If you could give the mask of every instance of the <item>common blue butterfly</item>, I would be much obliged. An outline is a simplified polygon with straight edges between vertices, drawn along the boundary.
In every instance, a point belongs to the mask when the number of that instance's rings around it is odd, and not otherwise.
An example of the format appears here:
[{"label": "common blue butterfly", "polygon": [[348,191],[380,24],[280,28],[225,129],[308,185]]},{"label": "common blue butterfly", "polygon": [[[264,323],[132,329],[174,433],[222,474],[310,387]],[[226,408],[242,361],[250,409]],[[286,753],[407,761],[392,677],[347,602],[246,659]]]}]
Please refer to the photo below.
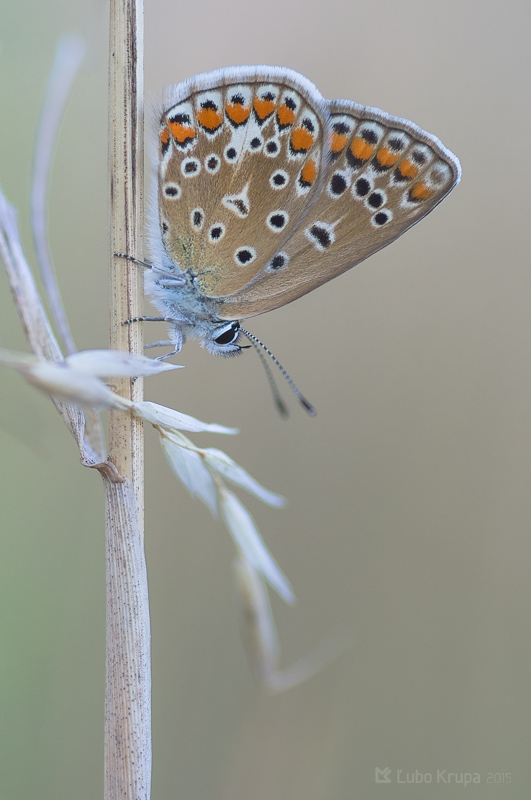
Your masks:
[{"label": "common blue butterfly", "polygon": [[169,352],[162,359],[178,353],[187,337],[193,337],[214,355],[240,354],[239,336],[243,333],[257,349],[261,342],[240,327],[240,320],[283,306],[341,274],[396,239],[436,207],[460,180],[461,170],[458,159],[435,137],[407,120],[346,100],[326,100],[309,80],[290,69],[267,66],[226,68],[198,75],[167,90],[162,104],[156,111],[153,135],[153,180],[149,229],[150,269],[146,271],[145,288],[162,317],[169,325]]}]

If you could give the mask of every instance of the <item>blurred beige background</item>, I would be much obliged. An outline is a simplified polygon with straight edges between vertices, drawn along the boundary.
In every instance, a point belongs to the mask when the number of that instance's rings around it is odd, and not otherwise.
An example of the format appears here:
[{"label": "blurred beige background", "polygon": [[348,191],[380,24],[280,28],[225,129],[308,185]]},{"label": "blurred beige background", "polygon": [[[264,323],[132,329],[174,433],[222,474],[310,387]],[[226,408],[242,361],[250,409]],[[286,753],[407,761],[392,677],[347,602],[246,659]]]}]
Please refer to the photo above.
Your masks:
[{"label": "blurred beige background", "polygon": [[[529,798],[530,789],[530,439],[529,100],[530,4],[489,0],[374,2],[299,0],[198,0],[192,3],[146,0],[146,90],[153,93],[198,71],[244,63],[286,64],[310,77],[326,97],[347,97],[409,118],[437,135],[462,159],[463,182],[433,214],[391,247],[293,305],[252,321],[250,328],[276,353],[320,412],[309,420],[281,387],[293,411],[288,422],[277,417],[260,364],[252,352],[234,360],[216,360],[191,342],[179,360],[187,369],[150,380],[146,396],[206,419],[241,428],[238,438],[196,436],[198,442],[223,448],[269,488],[285,493],[290,505],[281,512],[244,499],[299,598],[293,610],[272,599],[286,666],[334,632],[346,632],[353,643],[349,651],[319,675],[283,696],[265,697],[253,684],[238,633],[231,569],[234,549],[226,531],[174,481],[153,435],[147,434],[147,545],[153,632],[154,800],[349,800],[353,798]],[[0,563],[0,800],[86,800],[103,796],[104,560],[103,497],[99,476],[78,466],[76,450],[48,400],[2,371],[0,417],[1,558]],[[53,171],[50,204],[50,236],[59,279],[79,348],[100,347],[107,343],[106,6],[72,0],[2,0],[0,71],[2,90],[0,181],[11,202],[18,206],[28,257],[34,259],[27,221],[31,157],[45,82],[59,36],[72,30],[88,35],[89,59],[78,80],[62,127]],[[0,344],[26,349],[5,285],[0,290]],[[480,786],[437,784],[437,771],[480,773]],[[432,784],[413,787],[396,782],[398,772],[432,774]],[[391,768],[392,786],[375,782],[375,768]]]}]

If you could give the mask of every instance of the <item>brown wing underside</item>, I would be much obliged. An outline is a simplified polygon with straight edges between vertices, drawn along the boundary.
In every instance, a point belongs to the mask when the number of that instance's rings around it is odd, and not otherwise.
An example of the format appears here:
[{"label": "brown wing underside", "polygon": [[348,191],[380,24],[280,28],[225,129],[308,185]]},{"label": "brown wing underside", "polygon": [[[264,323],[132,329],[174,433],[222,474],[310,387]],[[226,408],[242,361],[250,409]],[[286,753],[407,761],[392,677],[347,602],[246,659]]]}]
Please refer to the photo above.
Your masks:
[{"label": "brown wing underside", "polygon": [[228,297],[243,289],[266,265],[298,227],[320,186],[321,155],[327,130],[326,105],[318,93],[289,79],[280,81],[276,76],[258,72],[222,80],[207,88],[191,86],[189,94],[167,110],[162,116],[159,134],[159,210],[162,237],[166,251],[181,269],[194,271],[201,294],[211,297]]},{"label": "brown wing underside", "polygon": [[294,300],[354,266],[394,240],[428,214],[455,186],[460,176],[459,162],[436,138],[409,122],[347,101],[334,101],[329,104],[330,120],[326,137],[327,149],[323,157],[324,170],[322,190],[311,206],[303,223],[282,247],[284,265],[276,270],[267,265],[247,285],[220,303],[220,319],[239,319],[277,308]]}]

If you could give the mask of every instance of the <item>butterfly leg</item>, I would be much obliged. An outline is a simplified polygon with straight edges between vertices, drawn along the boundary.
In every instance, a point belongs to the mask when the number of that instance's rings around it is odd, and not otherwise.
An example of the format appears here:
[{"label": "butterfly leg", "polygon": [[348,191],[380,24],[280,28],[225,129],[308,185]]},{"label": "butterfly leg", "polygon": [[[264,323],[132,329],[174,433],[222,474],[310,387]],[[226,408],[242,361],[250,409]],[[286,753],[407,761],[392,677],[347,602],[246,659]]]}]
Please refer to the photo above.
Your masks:
[{"label": "butterfly leg", "polygon": [[174,343],[170,340],[161,340],[153,343],[145,344],[144,345],[144,349],[152,348],[162,346],[169,346],[173,344]]},{"label": "butterfly leg", "polygon": [[157,357],[153,360],[159,361],[163,361],[171,357],[180,353],[182,349],[178,348],[180,349],[174,349],[174,350],[170,352]]},{"label": "butterfly leg", "polygon": [[125,253],[115,252],[113,256],[123,258],[132,262],[141,267],[146,268],[152,269],[154,265],[150,260],[142,260]]},{"label": "butterfly leg", "polygon": [[150,346],[165,345],[169,345],[173,346],[173,350],[158,357],[154,360],[163,361],[181,352],[185,337],[180,329],[175,326],[172,332],[174,335],[174,339],[167,341],[161,341]]},{"label": "butterfly leg", "polygon": [[170,277],[165,279],[160,279],[157,283],[160,288],[165,289],[177,289],[182,287],[186,282],[181,278],[177,278]]},{"label": "butterfly leg", "polygon": [[120,324],[126,325],[138,322],[149,321],[163,322],[167,322],[172,321],[165,317],[147,316],[131,318],[125,320]]},{"label": "butterfly leg", "polygon": [[[155,360],[162,361],[180,353],[184,342],[184,337],[182,331],[175,326],[174,332],[175,336],[174,340],[163,340],[150,344],[144,345],[144,348],[173,345],[174,349],[170,352],[157,357]],[[122,322],[121,325],[126,325],[138,322],[150,321],[161,322],[175,322],[167,317],[146,316],[127,319]]]}]

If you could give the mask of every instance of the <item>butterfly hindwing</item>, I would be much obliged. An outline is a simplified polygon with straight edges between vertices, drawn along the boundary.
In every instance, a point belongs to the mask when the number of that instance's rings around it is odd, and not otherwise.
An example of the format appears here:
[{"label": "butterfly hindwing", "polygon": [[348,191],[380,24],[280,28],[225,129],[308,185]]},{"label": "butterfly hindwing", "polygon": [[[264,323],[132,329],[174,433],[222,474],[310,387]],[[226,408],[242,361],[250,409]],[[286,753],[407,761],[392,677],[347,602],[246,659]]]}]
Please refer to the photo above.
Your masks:
[{"label": "butterfly hindwing", "polygon": [[404,119],[392,117],[384,112],[347,101],[331,101],[328,105],[329,115],[321,192],[311,204],[303,223],[282,246],[280,265],[276,271],[263,269],[243,289],[224,299],[220,307],[220,316],[225,319],[240,319],[285,305],[347,270],[394,240],[430,212],[458,182],[460,177],[459,163],[437,138]]}]

